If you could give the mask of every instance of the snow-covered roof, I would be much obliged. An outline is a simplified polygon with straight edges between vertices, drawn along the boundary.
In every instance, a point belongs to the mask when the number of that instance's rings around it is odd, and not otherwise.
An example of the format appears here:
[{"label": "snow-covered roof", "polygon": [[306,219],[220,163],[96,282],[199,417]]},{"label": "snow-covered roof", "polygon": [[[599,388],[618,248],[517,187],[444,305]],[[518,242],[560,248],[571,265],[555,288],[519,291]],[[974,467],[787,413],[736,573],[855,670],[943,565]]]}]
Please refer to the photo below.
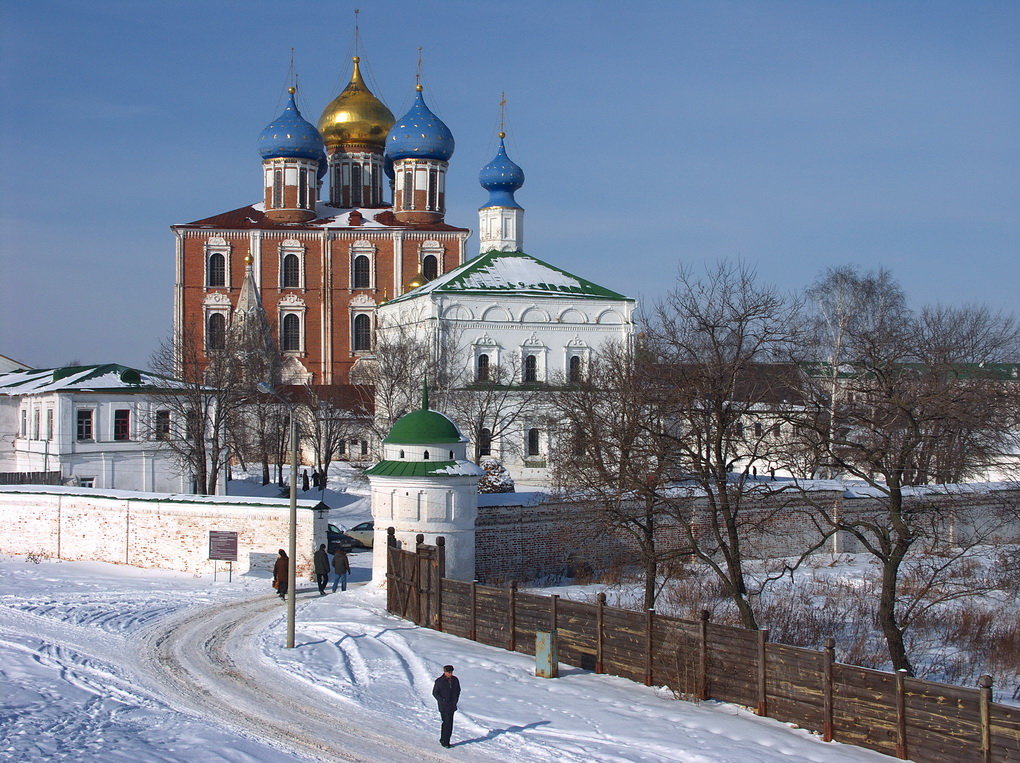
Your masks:
[{"label": "snow-covered roof", "polygon": [[[17,494],[23,493],[101,497],[153,502],[166,502],[225,505],[271,509],[289,508],[289,499],[242,496],[220,496],[189,494],[161,493],[121,490],[97,489],[68,486],[33,485],[0,485],[0,493]],[[328,506],[320,501],[308,500],[296,500],[297,507],[303,509],[328,510]]]},{"label": "snow-covered roof", "polygon": [[633,301],[629,298],[521,252],[508,252],[490,251],[391,301],[398,302],[431,293],[525,295],[550,297],[591,298]]},{"label": "snow-covered roof", "polygon": [[10,396],[68,391],[108,391],[113,390],[136,391],[147,391],[157,389],[173,389],[181,386],[179,382],[170,378],[116,364],[104,364],[85,366],[73,366],[51,369],[30,369],[0,374],[0,395]]},{"label": "snow-covered roof", "polygon": [[18,370],[25,370],[31,368],[25,364],[4,355],[0,355],[0,373],[5,373]]},{"label": "snow-covered roof", "polygon": [[467,229],[455,227],[445,223],[409,224],[397,220],[391,207],[346,209],[334,207],[322,202],[316,204],[316,219],[303,223],[278,223],[266,216],[264,201],[174,227],[224,229],[321,229],[383,230],[396,228],[403,229],[462,232],[466,233]]}]

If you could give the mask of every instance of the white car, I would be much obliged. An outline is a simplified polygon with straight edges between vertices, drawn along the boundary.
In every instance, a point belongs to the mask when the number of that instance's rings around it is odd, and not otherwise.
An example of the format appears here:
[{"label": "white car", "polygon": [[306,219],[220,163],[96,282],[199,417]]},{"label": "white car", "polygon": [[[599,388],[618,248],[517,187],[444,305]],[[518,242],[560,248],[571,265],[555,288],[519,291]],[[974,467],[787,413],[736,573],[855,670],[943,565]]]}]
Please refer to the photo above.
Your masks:
[{"label": "white car", "polygon": [[346,530],[346,534],[352,538],[363,548],[372,548],[374,536],[374,521],[370,520],[365,522],[360,523],[351,528]]}]

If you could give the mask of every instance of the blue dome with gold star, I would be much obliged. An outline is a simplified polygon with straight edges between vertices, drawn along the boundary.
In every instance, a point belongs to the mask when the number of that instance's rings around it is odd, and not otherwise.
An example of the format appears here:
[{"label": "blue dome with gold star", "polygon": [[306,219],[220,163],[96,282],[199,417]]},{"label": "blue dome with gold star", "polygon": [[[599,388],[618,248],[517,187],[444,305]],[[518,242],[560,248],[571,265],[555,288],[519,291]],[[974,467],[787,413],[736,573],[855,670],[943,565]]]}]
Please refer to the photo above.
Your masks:
[{"label": "blue dome with gold star", "polygon": [[280,158],[302,158],[320,161],[320,178],[326,166],[323,140],[316,127],[303,118],[295,103],[294,88],[290,88],[288,104],[281,115],[263,129],[258,138],[258,151],[263,159]]},{"label": "blue dome with gold star", "polygon": [[511,160],[506,153],[504,141],[505,133],[499,132],[500,142],[496,156],[481,169],[479,176],[479,181],[482,187],[489,191],[490,197],[482,207],[502,207],[521,208],[514,197],[514,192],[523,186],[525,178],[522,168]]},{"label": "blue dome with gold star", "polygon": [[386,141],[386,156],[392,161],[408,158],[425,158],[446,161],[453,155],[455,146],[453,135],[445,123],[441,120],[428,108],[423,99],[421,85],[418,85],[415,101],[410,110],[391,128]]}]

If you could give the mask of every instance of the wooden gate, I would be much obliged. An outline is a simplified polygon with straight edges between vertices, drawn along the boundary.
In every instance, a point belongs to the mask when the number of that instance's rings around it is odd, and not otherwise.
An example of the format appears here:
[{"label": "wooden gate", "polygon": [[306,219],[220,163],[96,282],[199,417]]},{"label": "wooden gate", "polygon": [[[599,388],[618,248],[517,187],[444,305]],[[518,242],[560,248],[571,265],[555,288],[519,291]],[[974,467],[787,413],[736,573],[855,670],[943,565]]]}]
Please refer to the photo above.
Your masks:
[{"label": "wooden gate", "polygon": [[399,549],[394,530],[391,526],[387,531],[387,611],[420,625],[442,631],[441,608],[441,581],[445,573],[445,540],[442,536],[436,539],[436,545],[425,545],[423,535],[417,534],[414,550]]}]

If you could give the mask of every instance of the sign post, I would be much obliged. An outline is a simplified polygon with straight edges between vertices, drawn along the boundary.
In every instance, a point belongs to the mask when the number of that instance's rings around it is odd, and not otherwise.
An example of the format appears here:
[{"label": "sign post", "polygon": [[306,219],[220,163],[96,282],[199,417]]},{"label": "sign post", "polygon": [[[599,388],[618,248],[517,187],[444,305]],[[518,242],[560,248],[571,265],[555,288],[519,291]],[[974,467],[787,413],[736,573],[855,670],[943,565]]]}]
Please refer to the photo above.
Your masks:
[{"label": "sign post", "polygon": [[209,559],[214,561],[214,582],[216,578],[216,560],[223,560],[228,561],[228,582],[232,582],[232,562],[237,561],[238,535],[237,531],[209,531]]}]

